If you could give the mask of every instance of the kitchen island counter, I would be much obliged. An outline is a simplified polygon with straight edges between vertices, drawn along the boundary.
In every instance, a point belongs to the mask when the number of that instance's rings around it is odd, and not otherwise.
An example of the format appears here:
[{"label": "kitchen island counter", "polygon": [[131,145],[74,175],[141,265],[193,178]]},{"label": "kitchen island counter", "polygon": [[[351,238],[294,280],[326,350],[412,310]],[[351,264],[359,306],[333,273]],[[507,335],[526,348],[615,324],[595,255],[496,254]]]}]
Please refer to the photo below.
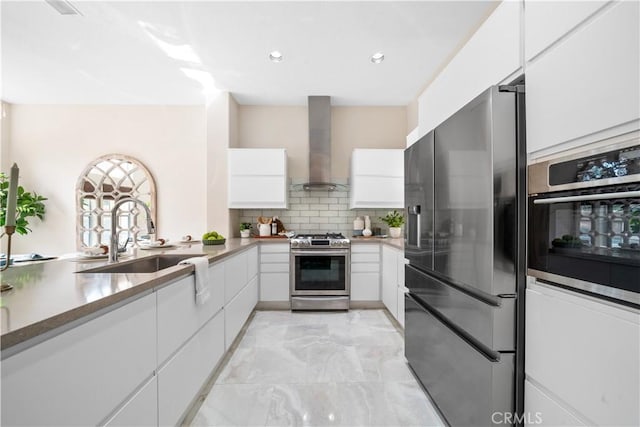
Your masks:
[{"label": "kitchen island counter", "polygon": [[[157,288],[194,273],[193,265],[178,265],[152,273],[82,273],[81,271],[107,264],[107,259],[83,261],[75,259],[59,259],[54,261],[37,262],[10,268],[1,274],[2,282],[11,284],[15,288],[1,295],[2,335],[0,341],[3,358],[43,341],[67,329],[105,313],[137,298],[148,294]],[[223,245],[203,245],[199,243],[187,244],[165,249],[142,250],[136,249],[131,257],[123,258],[122,262],[162,254],[205,255],[211,264],[258,244],[254,239],[231,238]]]}]

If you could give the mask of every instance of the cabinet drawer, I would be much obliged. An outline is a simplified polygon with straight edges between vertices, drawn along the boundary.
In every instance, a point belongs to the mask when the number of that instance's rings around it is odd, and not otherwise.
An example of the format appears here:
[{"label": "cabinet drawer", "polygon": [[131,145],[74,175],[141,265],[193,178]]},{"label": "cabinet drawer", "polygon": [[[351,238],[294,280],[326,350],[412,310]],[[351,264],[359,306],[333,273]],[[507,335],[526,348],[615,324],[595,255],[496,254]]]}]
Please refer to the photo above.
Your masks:
[{"label": "cabinet drawer", "polygon": [[288,301],[290,296],[289,273],[262,273],[260,279],[260,301]]},{"label": "cabinet drawer", "polygon": [[260,254],[271,253],[284,253],[289,254],[289,243],[262,243],[260,246]]},{"label": "cabinet drawer", "polygon": [[351,255],[359,253],[378,253],[380,252],[380,248],[379,244],[353,244],[352,242],[351,251]]},{"label": "cabinet drawer", "polygon": [[177,425],[196,396],[205,381],[214,369],[224,353],[224,312],[220,312],[212,319],[164,366],[158,372],[158,404],[159,426]]},{"label": "cabinet drawer", "polygon": [[375,272],[375,273],[379,272],[380,267],[379,264],[375,263],[353,263],[355,264],[351,264],[351,272],[353,273],[368,272]]},{"label": "cabinet drawer", "polygon": [[279,272],[288,273],[289,271],[289,264],[287,263],[273,263],[269,264],[262,264],[261,267],[261,273],[275,273]]},{"label": "cabinet drawer", "polygon": [[532,423],[538,426],[546,426],[550,427],[561,426],[586,426],[559,404],[541,390],[532,384],[529,380],[525,380],[524,393],[525,403],[524,413],[533,421],[540,421]]},{"label": "cabinet drawer", "polygon": [[266,253],[261,255],[261,264],[268,263],[289,263],[289,254],[288,252],[286,253]]},{"label": "cabinet drawer", "polygon": [[257,275],[258,271],[258,247],[253,247],[247,251],[248,273],[246,278],[250,279]]},{"label": "cabinet drawer", "polygon": [[248,273],[247,269],[248,257],[246,252],[231,257],[224,262],[225,266],[225,304],[229,302],[248,282]]},{"label": "cabinet drawer", "polygon": [[158,426],[158,414],[157,401],[158,397],[157,388],[157,378],[155,375],[108,421],[104,425],[104,427],[113,427],[120,426],[124,427],[135,426]]},{"label": "cabinet drawer", "polygon": [[380,288],[379,273],[355,273],[351,275],[351,300],[356,301],[380,301]]},{"label": "cabinet drawer", "polygon": [[19,353],[2,360],[2,414],[1,425],[96,425],[102,421],[132,393],[152,375],[156,365],[156,297],[152,294],[143,297]]},{"label": "cabinet drawer", "polygon": [[583,295],[541,284],[529,283],[526,290],[525,371],[527,377],[544,388],[597,425],[640,425],[638,406],[640,399],[640,364],[640,313],[636,310],[595,300]]},{"label": "cabinet drawer", "polygon": [[[208,320],[218,311],[222,302],[220,298],[220,287],[214,293],[210,286],[210,296],[204,304],[197,305],[195,301],[194,277],[190,276],[157,291],[158,340],[158,361],[161,363],[181,346]],[[213,271],[221,274],[220,269]]]},{"label": "cabinet drawer", "polygon": [[258,299],[257,276],[243,289],[239,292],[237,296],[225,306],[225,349],[228,349],[233,342],[257,303]]},{"label": "cabinet drawer", "polygon": [[380,261],[380,258],[378,253],[356,253],[351,255],[351,262],[354,263],[376,263]]}]

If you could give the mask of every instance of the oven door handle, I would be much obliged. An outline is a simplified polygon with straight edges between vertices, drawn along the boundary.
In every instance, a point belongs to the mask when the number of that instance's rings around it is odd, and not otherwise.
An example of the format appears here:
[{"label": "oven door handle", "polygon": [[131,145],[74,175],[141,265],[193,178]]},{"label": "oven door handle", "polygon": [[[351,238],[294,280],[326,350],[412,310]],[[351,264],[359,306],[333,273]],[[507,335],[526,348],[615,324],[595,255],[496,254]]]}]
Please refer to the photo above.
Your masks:
[{"label": "oven door handle", "polygon": [[320,256],[343,255],[347,255],[349,252],[349,250],[326,250],[323,249],[319,250],[291,250],[291,255],[295,256],[298,255],[314,255]]},{"label": "oven door handle", "polygon": [[626,192],[604,193],[595,194],[591,194],[576,196],[570,196],[550,198],[538,199],[534,199],[533,202],[535,204],[549,204],[566,202],[587,201],[609,199],[629,198],[633,198],[640,197],[640,191],[628,191]]}]

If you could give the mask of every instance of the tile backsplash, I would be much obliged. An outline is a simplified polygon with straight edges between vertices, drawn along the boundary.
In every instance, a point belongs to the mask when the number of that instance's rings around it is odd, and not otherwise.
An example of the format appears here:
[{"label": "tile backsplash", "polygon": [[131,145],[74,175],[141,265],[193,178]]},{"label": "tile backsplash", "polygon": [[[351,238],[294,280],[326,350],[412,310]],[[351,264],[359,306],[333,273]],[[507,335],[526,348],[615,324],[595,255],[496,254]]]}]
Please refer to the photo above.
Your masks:
[{"label": "tile backsplash", "polygon": [[349,192],[346,179],[336,179],[332,182],[345,186],[332,191],[304,191],[300,189],[302,184],[307,181],[299,179],[293,179],[289,191],[289,209],[244,209],[239,212],[240,222],[248,222],[253,224],[253,232],[257,234],[256,225],[258,216],[278,217],[288,231],[294,231],[298,233],[312,233],[339,232],[348,237],[352,236],[353,222],[358,215],[362,220],[366,214],[371,218],[372,229],[380,228],[382,234],[388,234],[388,226],[379,219],[394,209],[349,209]]}]

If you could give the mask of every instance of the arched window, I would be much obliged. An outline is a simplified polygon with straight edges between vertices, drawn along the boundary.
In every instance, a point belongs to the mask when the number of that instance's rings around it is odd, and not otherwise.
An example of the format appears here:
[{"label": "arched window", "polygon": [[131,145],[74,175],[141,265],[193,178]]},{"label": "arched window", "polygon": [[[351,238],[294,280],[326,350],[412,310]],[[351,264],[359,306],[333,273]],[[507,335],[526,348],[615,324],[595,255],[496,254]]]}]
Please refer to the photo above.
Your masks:
[{"label": "arched window", "polygon": [[[77,219],[76,224],[77,248],[89,247],[102,244],[109,245],[111,233],[111,212],[115,203],[120,199],[128,197],[138,199],[147,204],[156,223],[156,194],[155,185],[152,175],[142,163],[131,157],[119,154],[109,154],[94,160],[85,169],[77,181],[76,190],[76,197]],[[118,240],[121,248],[129,242],[136,246],[138,241],[147,234],[145,210],[135,203],[125,203],[118,209],[117,226]]]}]

